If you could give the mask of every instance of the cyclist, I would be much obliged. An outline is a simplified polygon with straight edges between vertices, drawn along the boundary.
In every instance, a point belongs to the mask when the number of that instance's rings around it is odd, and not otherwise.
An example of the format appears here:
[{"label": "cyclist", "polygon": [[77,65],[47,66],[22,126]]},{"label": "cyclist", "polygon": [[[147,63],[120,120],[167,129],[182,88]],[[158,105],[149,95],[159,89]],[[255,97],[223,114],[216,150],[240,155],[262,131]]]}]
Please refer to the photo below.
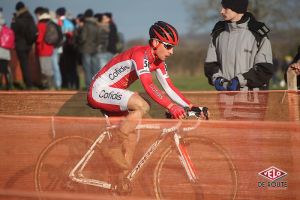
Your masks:
[{"label": "cyclist", "polygon": [[[185,106],[198,112],[200,108],[192,105],[180,92],[172,83],[168,75],[167,68],[165,60],[173,54],[174,47],[178,44],[179,38],[177,31],[172,25],[162,21],[158,21],[150,27],[149,33],[150,37],[149,41],[149,45],[143,46],[136,46],[114,57],[94,76],[89,89],[87,97],[88,102],[93,108],[97,108],[112,113],[122,113],[127,116],[121,123],[118,129],[114,132],[111,140],[106,147],[102,149],[104,155],[110,158],[113,164],[125,171],[129,169],[131,163],[135,145],[131,136],[135,129],[140,119],[149,111],[150,107],[149,103],[138,94],[127,89],[132,83],[139,78],[145,90],[153,100],[168,110],[174,118],[179,119],[186,117]],[[169,98],[153,83],[151,72],[155,72],[159,81]],[[124,155],[123,148],[126,150]],[[201,114],[204,117],[203,111]]]}]

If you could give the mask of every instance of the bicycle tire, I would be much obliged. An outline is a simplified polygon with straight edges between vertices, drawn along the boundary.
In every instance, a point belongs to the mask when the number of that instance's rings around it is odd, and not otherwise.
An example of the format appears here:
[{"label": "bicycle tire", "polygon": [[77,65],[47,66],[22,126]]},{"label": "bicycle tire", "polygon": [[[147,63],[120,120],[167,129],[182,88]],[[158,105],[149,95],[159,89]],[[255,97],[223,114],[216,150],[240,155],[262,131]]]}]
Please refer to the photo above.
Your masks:
[{"label": "bicycle tire", "polygon": [[157,199],[190,199],[188,200],[197,199],[230,199],[232,200],[236,198],[238,187],[238,175],[237,170],[229,155],[222,146],[211,139],[204,137],[185,137],[183,141],[187,144],[186,147],[192,161],[196,169],[198,179],[198,183],[192,183],[189,181],[185,171],[178,157],[177,151],[175,146],[169,145],[163,152],[158,162],[154,171],[154,177],[153,179],[155,195]]},{"label": "bicycle tire", "polygon": [[[48,145],[40,154],[36,165],[34,178],[36,191],[54,192],[58,193],[62,192],[83,193],[95,193],[99,192],[99,187],[96,187],[79,183],[72,181],[69,177],[70,172],[88,149],[94,141],[90,139],[79,136],[67,136],[55,140]],[[89,177],[89,175],[94,178],[95,176],[101,180],[105,180],[109,182],[111,180],[110,175],[110,168],[106,165],[106,161],[100,152],[100,147],[97,145],[95,149],[96,153],[95,154],[88,163],[84,171],[85,176]]]}]

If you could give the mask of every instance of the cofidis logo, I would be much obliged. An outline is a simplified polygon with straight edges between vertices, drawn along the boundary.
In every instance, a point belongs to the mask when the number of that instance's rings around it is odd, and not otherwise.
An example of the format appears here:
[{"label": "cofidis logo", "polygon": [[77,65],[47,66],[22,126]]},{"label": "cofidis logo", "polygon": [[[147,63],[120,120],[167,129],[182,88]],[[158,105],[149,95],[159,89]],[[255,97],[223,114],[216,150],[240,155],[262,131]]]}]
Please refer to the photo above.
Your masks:
[{"label": "cofidis logo", "polygon": [[288,182],[284,180],[283,180],[287,175],[288,173],[280,169],[273,166],[270,167],[258,173],[258,175],[262,176],[263,178],[269,180],[267,181],[259,181],[258,183],[258,187],[260,188],[279,189],[286,189],[288,186]]}]

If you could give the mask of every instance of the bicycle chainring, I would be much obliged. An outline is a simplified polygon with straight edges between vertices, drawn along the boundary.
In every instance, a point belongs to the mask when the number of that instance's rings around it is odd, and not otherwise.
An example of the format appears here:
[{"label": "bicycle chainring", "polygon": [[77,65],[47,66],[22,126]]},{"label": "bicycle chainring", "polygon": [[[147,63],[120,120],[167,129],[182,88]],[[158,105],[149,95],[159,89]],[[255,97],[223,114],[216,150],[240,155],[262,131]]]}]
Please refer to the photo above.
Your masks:
[{"label": "bicycle chainring", "polygon": [[132,192],[132,188],[131,183],[127,178],[123,178],[125,179],[120,180],[118,184],[117,185],[116,190],[117,194],[122,195],[127,195],[131,193]]}]

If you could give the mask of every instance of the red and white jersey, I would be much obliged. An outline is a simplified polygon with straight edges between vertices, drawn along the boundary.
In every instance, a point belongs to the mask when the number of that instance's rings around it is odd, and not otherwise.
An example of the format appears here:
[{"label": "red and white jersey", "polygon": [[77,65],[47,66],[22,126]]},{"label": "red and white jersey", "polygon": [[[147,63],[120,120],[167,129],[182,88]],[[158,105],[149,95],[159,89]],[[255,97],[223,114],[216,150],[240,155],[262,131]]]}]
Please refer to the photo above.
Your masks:
[{"label": "red and white jersey", "polygon": [[161,105],[166,108],[172,103],[170,99],[153,83],[152,76],[151,72],[155,72],[157,77],[157,78],[165,91],[172,100],[183,107],[187,107],[190,103],[180,92],[172,83],[168,75],[167,71],[167,67],[165,62],[155,59],[151,52],[151,46],[136,46],[116,56],[93,77],[92,84],[96,88],[100,87],[107,86],[115,88],[124,89],[128,88],[132,83],[139,78],[145,90],[149,95],[152,98]]}]

